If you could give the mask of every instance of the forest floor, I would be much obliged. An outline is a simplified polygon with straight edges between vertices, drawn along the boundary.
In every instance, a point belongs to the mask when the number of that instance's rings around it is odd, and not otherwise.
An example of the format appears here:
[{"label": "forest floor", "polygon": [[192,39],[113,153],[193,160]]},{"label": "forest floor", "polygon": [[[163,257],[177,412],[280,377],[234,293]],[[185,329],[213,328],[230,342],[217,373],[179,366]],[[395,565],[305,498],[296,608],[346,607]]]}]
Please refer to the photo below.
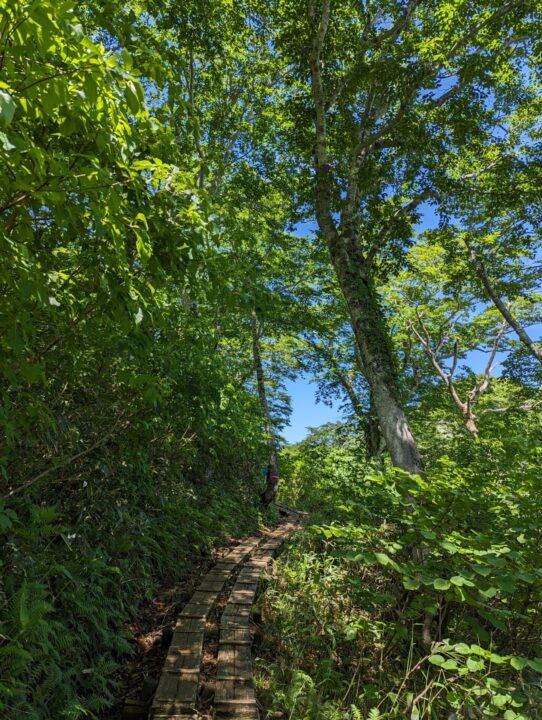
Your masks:
[{"label": "forest floor", "polygon": [[[221,563],[226,564],[229,575],[225,575],[224,587],[217,593],[212,606],[206,609],[198,686],[198,708],[200,717],[211,717],[214,689],[219,658],[219,638],[223,613],[231,602],[232,589],[236,589],[240,572],[248,573],[252,564],[256,566],[258,575],[272,558],[276,550],[301,521],[301,515],[296,513],[282,518],[274,528],[265,528],[249,538],[232,538],[212,551],[207,557],[201,556],[196,558],[190,572],[181,581],[165,583],[153,598],[143,604],[137,617],[125,626],[131,640],[133,652],[118,670],[119,688],[115,705],[102,713],[101,720],[141,720],[147,716],[165,664],[177,623],[177,629],[199,589],[203,588],[203,582],[214,577]],[[256,623],[246,620],[251,644],[257,632]],[[235,555],[238,559],[234,568],[232,559]],[[257,580],[253,587],[254,596],[257,589]],[[245,582],[241,588],[248,587]]]}]

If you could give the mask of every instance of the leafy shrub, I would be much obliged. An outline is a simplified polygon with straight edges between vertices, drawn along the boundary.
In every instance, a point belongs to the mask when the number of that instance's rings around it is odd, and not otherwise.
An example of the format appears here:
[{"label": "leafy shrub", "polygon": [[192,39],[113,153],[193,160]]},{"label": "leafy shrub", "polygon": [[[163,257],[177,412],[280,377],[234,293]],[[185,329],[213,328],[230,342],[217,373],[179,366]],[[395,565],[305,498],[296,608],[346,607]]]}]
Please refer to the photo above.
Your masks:
[{"label": "leafy shrub", "polygon": [[[542,517],[538,475],[528,458],[518,467],[492,466],[486,457],[495,450],[490,441],[475,448],[476,462],[465,468],[444,455],[423,480],[392,469],[382,472],[351,458],[351,449],[356,441],[346,430],[322,432],[288,451],[292,475],[284,489],[306,498],[306,506],[313,509],[313,523],[278,565],[276,582],[268,588],[262,601],[271,643],[261,650],[275,658],[268,674],[260,673],[260,688],[273,711],[287,711],[291,718],[361,717],[366,718],[536,718],[542,710],[542,642],[542,567],[540,560]],[[313,468],[316,453],[321,472],[314,482],[298,484],[306,469]],[[301,676],[307,676],[302,689],[292,705],[292,694]],[[538,455],[536,445],[532,443],[531,461]]]}]

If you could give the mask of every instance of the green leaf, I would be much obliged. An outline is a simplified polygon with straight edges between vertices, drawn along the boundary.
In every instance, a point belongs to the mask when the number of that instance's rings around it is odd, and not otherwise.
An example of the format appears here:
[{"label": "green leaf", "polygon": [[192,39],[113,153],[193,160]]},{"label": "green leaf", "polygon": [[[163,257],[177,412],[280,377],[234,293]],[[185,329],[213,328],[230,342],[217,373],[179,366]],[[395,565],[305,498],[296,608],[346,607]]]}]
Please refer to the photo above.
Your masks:
[{"label": "green leaf", "polygon": [[444,591],[449,589],[450,587],[450,581],[447,580],[442,578],[436,578],[433,583],[433,586],[438,590]]},{"label": "green leaf", "polygon": [[494,597],[498,592],[498,589],[494,587],[490,587],[489,589],[483,590],[479,589],[480,594],[490,599]]},{"label": "green leaf", "polygon": [[391,559],[387,554],[383,553],[376,552],[375,555],[376,560],[381,564],[385,566],[390,564]]},{"label": "green leaf", "polygon": [[135,83],[130,80],[126,82],[125,89],[125,94],[129,109],[136,115],[141,111],[141,106],[138,92]]},{"label": "green leaf", "polygon": [[0,90],[0,121],[2,126],[6,127],[12,122],[16,108],[15,102],[11,95],[5,91]]},{"label": "green leaf", "polygon": [[494,664],[503,664],[507,661],[507,657],[494,653],[490,653],[489,658],[490,661]]},{"label": "green leaf", "polygon": [[422,537],[426,538],[427,539],[432,540],[436,539],[436,535],[433,531],[423,530],[421,532]]},{"label": "green leaf", "polygon": [[527,666],[529,661],[528,658],[520,656],[515,656],[510,659],[510,665],[515,669],[519,671],[523,669]]},{"label": "green leaf", "polygon": [[485,665],[484,661],[482,659],[476,660],[472,658],[468,658],[466,662],[467,668],[472,672],[476,672],[484,669]]},{"label": "green leaf", "polygon": [[421,582],[417,579],[412,577],[403,577],[402,581],[403,585],[406,590],[417,590],[420,586]]},{"label": "green leaf", "polygon": [[512,698],[509,694],[505,695],[498,693],[493,696],[491,700],[492,704],[499,708],[504,706],[509,703]]},{"label": "green leaf", "polygon": [[528,660],[528,665],[529,667],[537,672],[542,673],[542,658],[536,658]]},{"label": "green leaf", "polygon": [[458,587],[466,586],[470,587],[474,587],[474,583],[462,576],[454,576],[450,578],[450,582],[457,586]]},{"label": "green leaf", "polygon": [[150,244],[138,233],[136,239],[136,250],[139,257],[145,265],[152,256],[152,248]]},{"label": "green leaf", "polygon": [[30,620],[30,617],[27,602],[27,587],[25,583],[21,589],[18,600],[19,602],[19,619],[22,630],[26,628]]},{"label": "green leaf", "polygon": [[458,668],[458,664],[455,660],[451,659],[447,659],[442,665],[442,668],[448,670],[454,670]]},{"label": "green leaf", "polygon": [[16,146],[12,144],[7,136],[4,132],[0,132],[0,144],[2,148],[5,152],[9,152],[14,149],[16,148]]},{"label": "green leaf", "polygon": [[459,549],[459,547],[455,544],[449,541],[446,541],[446,540],[439,543],[441,547],[451,553],[451,554],[455,554]]},{"label": "green leaf", "polygon": [[465,643],[458,643],[453,646],[453,650],[461,654],[468,654],[472,651],[471,650],[470,646]]}]

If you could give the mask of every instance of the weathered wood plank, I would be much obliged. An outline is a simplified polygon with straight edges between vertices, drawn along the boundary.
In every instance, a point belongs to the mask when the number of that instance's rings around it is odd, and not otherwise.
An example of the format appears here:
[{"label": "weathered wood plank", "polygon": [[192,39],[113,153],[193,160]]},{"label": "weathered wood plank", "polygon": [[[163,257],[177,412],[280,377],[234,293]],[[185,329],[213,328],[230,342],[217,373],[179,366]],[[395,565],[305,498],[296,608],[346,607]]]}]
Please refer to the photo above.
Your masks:
[{"label": "weathered wood plank", "polygon": [[195,715],[200,670],[202,658],[205,622],[233,571],[243,564],[221,619],[215,700],[216,717],[241,718],[248,720],[257,720],[259,716],[252,681],[251,639],[249,630],[250,608],[255,599],[260,575],[278,549],[296,526],[288,517],[277,529],[260,537],[250,537],[234,548],[224,557],[220,559],[204,578],[178,617],[170,647],[151,710],[152,720],[184,720]]},{"label": "weathered wood plank", "polygon": [[205,620],[210,613],[212,605],[190,602],[183,608],[179,617]]},{"label": "weathered wood plank", "polygon": [[257,587],[252,586],[248,588],[235,586],[233,589],[230,597],[233,603],[237,604],[252,605],[255,599]]},{"label": "weathered wood plank", "polygon": [[197,589],[198,592],[202,591],[209,592],[213,592],[217,594],[217,595],[221,592],[225,585],[227,577],[222,577],[212,578],[210,580],[208,575],[200,584]]},{"label": "weathered wood plank", "polygon": [[164,665],[163,672],[195,671],[199,672],[201,661],[204,635],[203,631],[199,633],[186,633],[176,632],[174,633],[167,657]]},{"label": "weathered wood plank", "polygon": [[203,632],[205,627],[205,619],[200,618],[196,618],[188,616],[178,616],[175,627],[174,636],[176,632],[197,633]]},{"label": "weathered wood plank", "polygon": [[215,604],[218,596],[217,592],[198,589],[193,594],[190,603],[193,604],[211,607]]},{"label": "weathered wood plank", "polygon": [[251,645],[252,642],[249,630],[248,628],[225,628],[221,628],[219,642],[220,645],[234,645],[238,644],[243,645]]}]

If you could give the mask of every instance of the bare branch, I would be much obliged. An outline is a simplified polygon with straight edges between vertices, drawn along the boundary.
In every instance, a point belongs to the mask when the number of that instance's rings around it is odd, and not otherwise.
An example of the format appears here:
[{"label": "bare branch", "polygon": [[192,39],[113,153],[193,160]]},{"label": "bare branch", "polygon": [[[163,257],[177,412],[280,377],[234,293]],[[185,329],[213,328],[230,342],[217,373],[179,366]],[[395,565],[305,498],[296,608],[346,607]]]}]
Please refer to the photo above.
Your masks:
[{"label": "bare branch", "polygon": [[494,361],[500,342],[508,327],[508,323],[504,321],[498,331],[494,339],[488,360],[482,377],[476,384],[469,394],[468,401],[469,405],[472,406],[478,401],[482,394],[484,394],[490,386],[492,375],[494,368]]}]

